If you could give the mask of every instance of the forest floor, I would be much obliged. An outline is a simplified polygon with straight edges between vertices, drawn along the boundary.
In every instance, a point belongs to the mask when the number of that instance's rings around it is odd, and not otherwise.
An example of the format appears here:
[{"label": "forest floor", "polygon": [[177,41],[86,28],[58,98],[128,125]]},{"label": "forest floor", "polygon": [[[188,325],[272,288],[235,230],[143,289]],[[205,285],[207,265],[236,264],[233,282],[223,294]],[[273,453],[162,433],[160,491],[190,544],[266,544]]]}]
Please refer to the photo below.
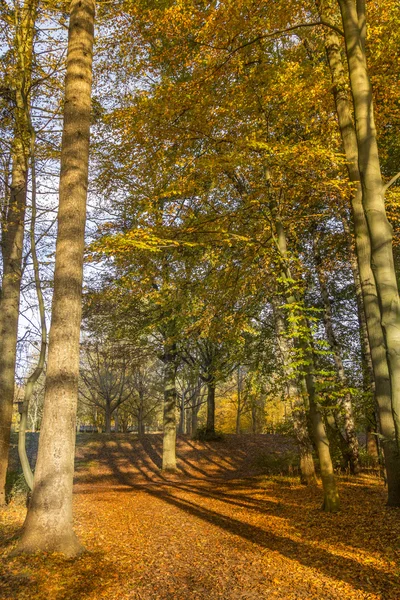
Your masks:
[{"label": "forest floor", "polygon": [[[162,436],[149,434],[141,441],[131,435],[106,436],[81,434],[78,438],[74,495],[75,530],[88,552],[75,559],[67,559],[59,555],[11,556],[26,513],[24,503],[13,500],[0,515],[0,599],[5,600],[98,600],[175,600],[346,599],[396,600],[400,599],[400,510],[385,507],[386,491],[380,479],[369,475],[339,478],[342,509],[337,515],[325,514],[320,510],[322,495],[320,488],[311,489],[299,485],[296,478],[287,474],[272,474],[282,463],[289,471],[294,447],[285,439],[278,436],[228,436],[224,442],[202,443],[183,438],[178,441],[179,475],[167,476],[160,472]],[[33,456],[35,443],[33,437],[29,442]]]}]

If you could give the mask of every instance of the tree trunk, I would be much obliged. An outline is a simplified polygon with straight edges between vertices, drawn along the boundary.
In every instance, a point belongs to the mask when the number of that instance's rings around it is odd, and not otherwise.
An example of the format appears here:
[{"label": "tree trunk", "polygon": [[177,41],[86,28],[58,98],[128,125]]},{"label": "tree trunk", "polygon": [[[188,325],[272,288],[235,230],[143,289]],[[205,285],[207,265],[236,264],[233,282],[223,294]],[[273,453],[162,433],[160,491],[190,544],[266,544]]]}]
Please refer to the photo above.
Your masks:
[{"label": "tree trunk", "polygon": [[376,428],[373,427],[372,424],[368,424],[366,431],[366,449],[367,453],[371,458],[377,466],[379,462],[379,450],[377,441]]},{"label": "tree trunk", "polygon": [[183,390],[180,400],[179,410],[180,408],[179,415],[179,419],[178,432],[180,435],[184,434],[185,420],[185,393]]},{"label": "tree trunk", "polygon": [[253,401],[251,405],[251,414],[252,428],[252,432],[254,435],[258,433],[259,429],[258,417],[257,412],[257,407],[255,401]]},{"label": "tree trunk", "polygon": [[300,479],[302,484],[307,485],[315,485],[317,482],[314,462],[312,454],[312,446],[307,425],[307,418],[305,404],[300,388],[295,379],[291,363],[289,340],[286,336],[286,329],[282,312],[277,299],[273,299],[272,303],[278,344],[283,368],[287,377],[286,386],[286,394],[291,407],[294,431],[299,452],[300,468]]},{"label": "tree trunk", "polygon": [[143,394],[140,394],[140,403],[138,411],[138,433],[139,437],[142,437],[145,433],[145,428],[143,412]]},{"label": "tree trunk", "polygon": [[167,346],[164,355],[164,407],[163,430],[163,446],[162,471],[176,471],[176,400],[177,396],[176,385],[176,352],[174,346]]},{"label": "tree trunk", "polygon": [[106,401],[105,412],[105,433],[107,434],[111,434],[111,417],[112,419],[111,408],[109,402]]},{"label": "tree trunk", "polygon": [[[325,274],[322,267],[322,260],[316,244],[314,244],[314,255],[319,284],[324,307],[324,323],[327,339],[332,352],[337,372],[339,382],[342,388],[348,387],[347,381],[339,348],[333,328],[332,317],[332,311]],[[352,474],[356,474],[360,471],[358,441],[354,422],[351,398],[349,391],[344,391],[342,399],[342,410],[347,449],[346,453],[350,464],[350,470]]]},{"label": "tree trunk", "polygon": [[374,392],[375,387],[372,361],[365,311],[360,275],[357,256],[354,250],[353,243],[354,238],[353,234],[350,230],[349,224],[345,217],[342,222],[347,241],[350,263],[355,287],[357,307],[357,313],[359,325],[360,341],[361,354],[363,378],[363,388],[365,392]]},{"label": "tree trunk", "polygon": [[198,414],[200,406],[201,405],[193,403],[191,411],[191,434],[193,437],[196,433],[198,426]]},{"label": "tree trunk", "polygon": [[382,438],[382,446],[387,474],[388,492],[388,505],[400,506],[400,456],[397,443],[395,424],[392,409],[391,387],[384,335],[381,322],[381,314],[374,274],[371,267],[371,253],[370,236],[367,222],[363,207],[361,179],[358,155],[358,142],[352,118],[351,109],[345,86],[345,75],[340,53],[340,46],[339,41],[335,33],[331,31],[327,36],[326,41],[327,54],[332,78],[334,94],[339,125],[348,167],[350,181],[355,185],[352,201],[356,249],[368,334],[375,384],[375,397],[378,410],[379,427]]},{"label": "tree trunk", "polygon": [[[330,512],[335,512],[339,510],[339,497],[337,489],[326,431],[318,404],[315,390],[314,373],[314,360],[311,335],[308,324],[304,316],[300,318],[303,324],[303,328],[307,333],[308,340],[304,340],[304,332],[300,340],[295,341],[304,354],[305,366],[305,382],[309,400],[311,420],[312,421],[314,438],[317,449],[320,462],[321,477],[323,486],[324,494],[323,510]],[[286,233],[275,205],[273,212],[276,218],[275,222],[278,248],[283,265],[283,274],[285,279],[291,281],[291,275],[287,260],[287,248]],[[295,302],[295,298],[287,289],[287,302],[290,306]]]},{"label": "tree trunk", "polygon": [[[45,361],[47,344],[47,330],[44,300],[40,280],[39,264],[36,249],[35,232],[36,216],[37,212],[36,205],[36,172],[34,152],[35,139],[33,130],[31,127],[31,153],[32,205],[32,211],[30,233],[31,251],[34,273],[35,286],[39,309],[41,333],[41,344],[39,358],[35,369],[28,378],[25,387],[24,399],[19,428],[18,445],[18,451],[22,469],[26,483],[31,491],[33,487],[33,475],[26,451],[26,434],[29,406],[36,382],[43,373]],[[30,117],[28,117],[29,123],[31,125]]]},{"label": "tree trunk", "polygon": [[1,246],[3,270],[0,292],[0,505],[5,504],[5,485],[8,460],[14,391],[14,383],[18,326],[24,233],[24,224],[26,205],[28,162],[30,147],[30,134],[28,120],[33,48],[34,29],[38,0],[26,0],[20,14],[16,14],[17,20],[17,28],[15,38],[16,78],[15,85],[14,138],[12,146],[12,169],[9,202],[3,208],[1,218],[2,233],[1,238]]},{"label": "tree trunk", "polygon": [[327,512],[336,512],[340,510],[339,497],[337,489],[329,447],[329,443],[321,413],[317,404],[315,394],[315,386],[313,377],[310,373],[306,375],[306,382],[310,405],[310,412],[312,423],[314,436],[320,463],[320,468],[324,494],[323,510]]},{"label": "tree trunk", "polygon": [[60,552],[73,557],[83,550],[73,531],[72,490],[74,463],[76,410],[77,406],[79,365],[79,348],[84,241],[88,172],[93,34],[95,6],[93,0],[72,0],[70,17],[65,91],[64,122],[61,155],[60,194],[54,287],[44,408],[32,497],[25,522],[22,537],[17,548],[17,552],[36,552],[41,551]]},{"label": "tree trunk", "polygon": [[363,207],[367,221],[371,247],[371,264],[376,285],[381,313],[381,322],[385,338],[391,385],[392,407],[397,443],[399,442],[400,422],[400,303],[392,249],[392,228],[387,219],[384,200],[384,189],[381,174],[373,107],[372,90],[367,67],[365,49],[365,8],[362,3],[355,0],[338,0],[341,12],[354,108],[358,153],[358,164],[361,182]]},{"label": "tree trunk", "polygon": [[215,382],[212,378],[207,381],[207,412],[206,431],[207,435],[211,435],[211,436],[215,435]]},{"label": "tree trunk", "polygon": [[240,428],[241,410],[242,412],[241,399],[241,390],[240,369],[240,365],[238,366],[237,377],[237,403],[236,424],[236,434],[239,435],[241,431]]},{"label": "tree trunk", "polygon": [[118,407],[115,411],[114,418],[115,429],[115,433],[118,433],[119,429],[119,422]]}]

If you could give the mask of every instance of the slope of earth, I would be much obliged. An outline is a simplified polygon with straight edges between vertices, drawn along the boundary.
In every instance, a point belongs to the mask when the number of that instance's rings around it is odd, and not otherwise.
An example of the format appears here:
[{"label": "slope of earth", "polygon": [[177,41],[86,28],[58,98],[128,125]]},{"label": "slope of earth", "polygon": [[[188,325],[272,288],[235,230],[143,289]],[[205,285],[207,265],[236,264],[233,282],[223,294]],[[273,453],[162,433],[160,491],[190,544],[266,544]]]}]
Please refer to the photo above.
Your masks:
[{"label": "slope of earth", "polygon": [[232,436],[222,443],[202,444],[183,439],[179,441],[180,474],[173,477],[159,474],[160,436],[148,436],[143,442],[121,435],[116,439],[93,437],[78,441],[77,468],[74,502],[76,532],[89,552],[74,560],[56,555],[13,557],[12,552],[26,511],[22,504],[11,503],[1,514],[0,539],[2,554],[0,599],[64,600],[105,598],[111,600],[189,600],[216,599],[237,600],[275,598],[283,600],[306,599],[368,599],[395,600],[399,599],[400,510],[385,508],[385,489],[378,479],[372,477],[340,478],[342,512],[334,516],[320,512],[321,490],[302,487],[290,476],[260,474],[263,468],[271,469],[267,452],[291,456],[292,448],[283,440],[266,436]]}]

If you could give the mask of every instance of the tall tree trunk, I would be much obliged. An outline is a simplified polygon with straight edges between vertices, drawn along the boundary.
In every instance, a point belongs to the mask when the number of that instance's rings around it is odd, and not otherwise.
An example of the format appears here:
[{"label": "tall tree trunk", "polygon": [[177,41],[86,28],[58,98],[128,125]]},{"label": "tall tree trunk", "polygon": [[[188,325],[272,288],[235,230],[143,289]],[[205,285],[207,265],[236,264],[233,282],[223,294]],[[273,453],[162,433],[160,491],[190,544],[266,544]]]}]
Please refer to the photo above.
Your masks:
[{"label": "tall tree trunk", "polygon": [[236,434],[239,435],[240,433],[240,421],[242,408],[241,403],[241,390],[240,369],[240,365],[238,366],[237,375],[237,403],[236,424]]},{"label": "tall tree trunk", "polygon": [[3,266],[3,272],[0,293],[0,505],[5,504],[5,485],[8,460],[14,391],[14,383],[18,326],[24,233],[24,223],[26,206],[28,163],[30,148],[30,134],[27,115],[30,92],[33,49],[34,27],[38,4],[37,0],[26,0],[20,12],[16,6],[15,60],[16,68],[14,119],[14,138],[12,146],[12,168],[10,194],[7,206],[3,207],[1,218],[2,235],[1,240],[1,247]]},{"label": "tall tree trunk", "polygon": [[277,340],[283,368],[286,375],[286,395],[289,401],[291,407],[294,431],[299,452],[300,466],[300,479],[302,484],[307,485],[315,485],[317,482],[314,462],[312,454],[312,446],[308,430],[306,409],[304,399],[300,387],[297,382],[291,366],[291,350],[289,340],[286,335],[286,329],[282,310],[279,306],[278,299],[274,298],[272,302]]},{"label": "tall tree trunk", "polygon": [[185,393],[183,390],[180,398],[179,413],[179,419],[178,432],[180,435],[184,434],[185,426]]},{"label": "tall tree trunk", "polygon": [[177,397],[176,384],[176,351],[173,345],[167,345],[164,355],[164,402],[163,425],[163,445],[162,468],[165,471],[176,471],[176,401]]},{"label": "tall tree trunk", "polygon": [[355,240],[361,287],[362,291],[375,384],[375,397],[378,410],[379,427],[382,438],[382,446],[387,474],[388,492],[388,505],[400,506],[400,456],[397,442],[395,424],[392,409],[391,386],[384,334],[381,322],[381,313],[377,289],[373,272],[371,266],[371,250],[369,229],[363,207],[361,179],[358,154],[358,142],[352,117],[350,101],[347,95],[345,83],[346,79],[340,53],[340,44],[337,36],[334,32],[330,31],[326,38],[326,47],[333,85],[334,96],[340,131],[347,162],[350,181],[354,184],[355,188],[351,201],[354,222]]},{"label": "tall tree trunk", "polygon": [[[311,332],[303,315],[303,327],[308,334],[309,340],[307,341],[302,340],[296,341],[303,352],[305,361],[305,379],[309,402],[314,438],[318,453],[324,494],[323,510],[330,512],[335,512],[339,510],[339,499],[329,447],[329,441],[327,436],[325,427],[318,404],[318,399],[315,391],[314,372],[314,358],[311,343]],[[283,266],[283,274],[288,281],[291,280],[291,275],[288,260],[286,233],[277,210],[276,205],[272,211],[275,217],[275,222],[277,237],[277,243]],[[290,305],[295,303],[295,298],[287,289],[287,303]]]},{"label": "tall tree trunk", "polygon": [[200,395],[201,391],[201,382],[199,378],[195,385],[195,388],[192,393],[191,400],[190,421],[188,418],[188,423],[190,422],[190,435],[193,437],[196,433],[198,425],[198,414],[200,409],[201,403]]},{"label": "tall tree trunk", "polygon": [[211,436],[215,435],[215,386],[216,388],[215,380],[211,377],[207,382],[207,412],[206,431],[207,435],[211,435]]},{"label": "tall tree trunk", "polygon": [[340,508],[339,499],[329,447],[329,443],[321,413],[316,399],[314,378],[311,372],[306,375],[306,383],[310,405],[310,412],[312,423],[314,436],[320,463],[321,476],[324,492],[323,510],[327,512],[337,512]]},{"label": "tall tree trunk", "polygon": [[[363,388],[365,392],[370,392],[374,393],[375,385],[374,380],[372,360],[368,334],[363,295],[357,256],[354,250],[353,244],[354,238],[354,232],[350,230],[349,222],[346,217],[342,217],[342,223],[346,237],[350,262],[355,288],[357,308],[357,313],[359,325],[360,342],[362,366],[363,378]],[[355,131],[354,133],[354,141],[355,139]]]},{"label": "tall tree trunk", "polygon": [[36,172],[34,152],[35,141],[33,128],[31,126],[29,114],[28,118],[31,130],[31,165],[32,187],[32,211],[30,233],[31,251],[33,266],[36,294],[38,299],[41,333],[41,344],[39,357],[36,367],[28,378],[25,387],[24,399],[19,427],[18,446],[18,452],[25,480],[31,491],[33,487],[33,475],[26,450],[26,432],[29,406],[36,382],[43,372],[44,368],[47,344],[47,330],[44,299],[40,280],[39,263],[36,250],[35,231],[37,209],[36,204]]},{"label": "tall tree trunk", "polygon": [[392,228],[387,219],[384,200],[384,188],[381,174],[373,107],[372,90],[367,67],[365,49],[365,6],[363,0],[338,0],[341,11],[350,81],[355,117],[358,154],[358,163],[362,192],[362,202],[367,221],[371,248],[371,264],[376,285],[381,313],[381,322],[385,338],[391,385],[392,407],[397,443],[399,442],[400,426],[400,303],[392,247]]},{"label": "tall tree trunk", "polygon": [[191,430],[190,432],[193,437],[196,433],[198,426],[198,414],[200,407],[200,405],[194,402],[191,409]]},{"label": "tall tree trunk", "polygon": [[254,436],[257,432],[258,430],[258,423],[256,406],[254,402],[252,402],[251,409],[252,430],[252,432]]},{"label": "tall tree trunk", "polygon": [[92,58],[95,5],[92,0],[72,0],[68,42],[67,69],[65,89],[64,122],[61,155],[60,193],[52,317],[49,340],[49,351],[45,393],[44,410],[32,497],[25,522],[22,537],[17,548],[19,552],[53,551],[73,556],[83,550],[73,531],[72,500],[72,490],[74,463],[76,413],[78,393],[79,349],[84,240],[88,175],[89,141],[91,98]]},{"label": "tall tree trunk", "polygon": [[[325,274],[322,267],[322,259],[320,255],[318,247],[315,243],[313,246],[317,273],[321,294],[324,306],[324,323],[327,339],[332,352],[337,372],[339,382],[342,388],[348,387],[347,379],[345,374],[344,367],[336,337],[334,332],[332,318],[332,311]],[[357,474],[360,470],[359,459],[359,449],[353,414],[351,397],[349,391],[344,391],[342,399],[342,410],[347,449],[346,453],[350,463],[350,469],[353,474]]]}]

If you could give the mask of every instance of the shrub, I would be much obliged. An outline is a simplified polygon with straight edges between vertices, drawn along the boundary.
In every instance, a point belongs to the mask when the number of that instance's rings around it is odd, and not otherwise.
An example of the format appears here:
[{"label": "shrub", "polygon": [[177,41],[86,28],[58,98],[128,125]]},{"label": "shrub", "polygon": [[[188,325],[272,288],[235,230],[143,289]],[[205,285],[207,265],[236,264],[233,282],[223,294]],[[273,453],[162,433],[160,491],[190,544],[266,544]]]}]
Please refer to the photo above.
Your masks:
[{"label": "shrub", "polygon": [[204,442],[209,441],[224,441],[224,434],[219,431],[210,432],[205,425],[197,429],[193,436],[194,441],[195,440]]},{"label": "shrub", "polygon": [[256,457],[254,466],[260,469],[268,475],[294,475],[298,474],[299,468],[299,459],[296,453],[287,452],[284,454],[273,453],[260,455]]},{"label": "shrub", "polygon": [[30,493],[30,489],[26,483],[24,476],[22,472],[15,471],[7,472],[6,485],[6,502],[26,503]]}]

